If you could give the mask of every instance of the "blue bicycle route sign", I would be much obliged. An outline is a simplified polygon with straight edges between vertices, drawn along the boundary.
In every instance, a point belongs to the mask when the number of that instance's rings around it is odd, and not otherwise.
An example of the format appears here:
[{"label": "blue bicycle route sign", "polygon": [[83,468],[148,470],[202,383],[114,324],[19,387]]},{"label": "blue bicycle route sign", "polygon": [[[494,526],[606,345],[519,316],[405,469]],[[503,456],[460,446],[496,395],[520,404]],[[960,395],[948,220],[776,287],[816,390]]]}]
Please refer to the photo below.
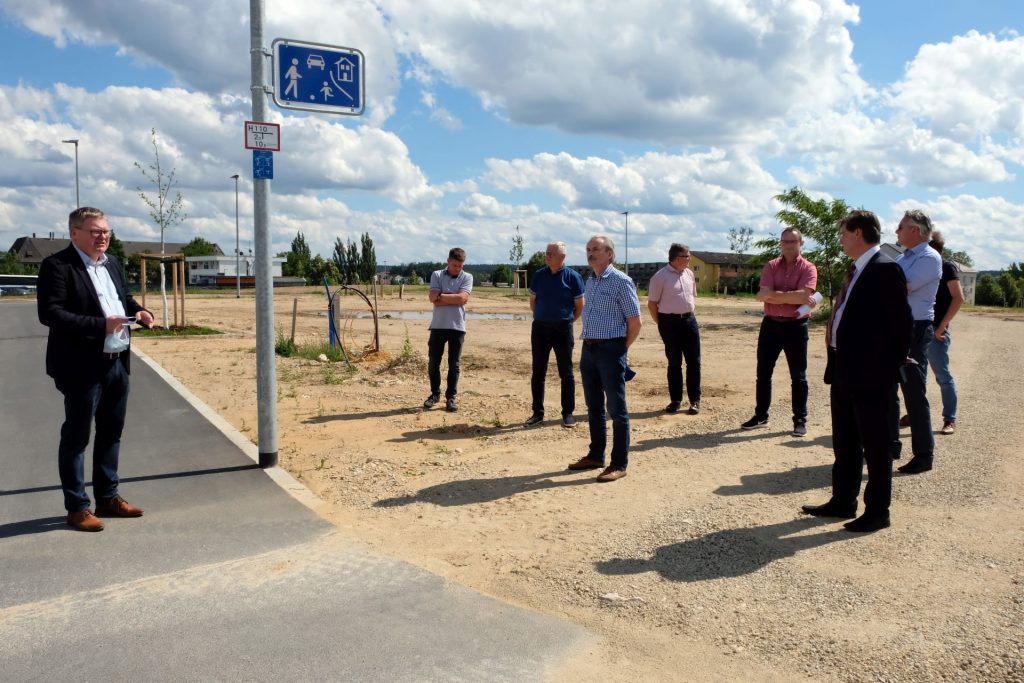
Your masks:
[{"label": "blue bicycle route sign", "polygon": [[274,85],[273,98],[277,106],[284,108],[347,115],[362,115],[365,106],[364,85],[365,58],[360,50],[295,40],[278,38],[272,42]]}]

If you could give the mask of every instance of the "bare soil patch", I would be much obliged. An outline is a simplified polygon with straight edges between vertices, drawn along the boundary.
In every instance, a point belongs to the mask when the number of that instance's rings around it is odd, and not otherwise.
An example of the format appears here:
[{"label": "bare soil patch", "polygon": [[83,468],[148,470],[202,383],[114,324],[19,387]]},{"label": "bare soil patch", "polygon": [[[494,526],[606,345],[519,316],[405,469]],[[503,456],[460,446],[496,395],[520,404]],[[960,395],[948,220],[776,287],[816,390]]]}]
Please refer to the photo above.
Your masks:
[{"label": "bare soil patch", "polygon": [[[326,516],[366,545],[493,595],[580,623],[607,637],[604,649],[586,653],[554,679],[649,680],[1024,680],[1024,506],[1022,500],[1024,337],[1017,317],[963,312],[954,324],[953,369],[960,391],[960,421],[954,437],[938,437],[935,471],[895,480],[892,529],[866,536],[848,534],[839,524],[800,516],[799,505],[827,499],[832,458],[822,329],[812,329],[810,361],[811,411],[806,439],[790,438],[789,383],[784,358],[777,369],[770,428],[744,433],[737,426],[752,414],[758,306],[754,300],[698,299],[705,389],[700,416],[667,415],[663,347],[649,318],[629,358],[638,375],[628,388],[633,443],[629,476],[613,484],[595,484],[592,473],[567,472],[565,465],[586,453],[588,440],[582,389],[577,385],[577,429],[561,429],[553,358],[548,379],[547,423],[527,430],[520,425],[529,416],[530,324],[527,320],[471,319],[464,352],[459,412],[425,411],[427,319],[399,319],[428,309],[425,292],[399,300],[395,291],[379,299],[381,352],[356,362],[355,368],[294,358],[277,359],[280,463],[328,503]],[[256,439],[254,301],[251,291],[242,296],[189,296],[187,322],[223,330],[218,337],[139,339],[135,343],[250,438]],[[298,297],[297,342],[326,338],[326,296],[312,289],[276,291],[276,325],[288,335],[294,298]],[[529,315],[526,298],[480,287],[472,296],[469,312]],[[367,340],[370,320],[355,320],[349,335]],[[934,420],[940,420],[937,387],[930,385]],[[363,308],[350,296],[343,305]]]}]

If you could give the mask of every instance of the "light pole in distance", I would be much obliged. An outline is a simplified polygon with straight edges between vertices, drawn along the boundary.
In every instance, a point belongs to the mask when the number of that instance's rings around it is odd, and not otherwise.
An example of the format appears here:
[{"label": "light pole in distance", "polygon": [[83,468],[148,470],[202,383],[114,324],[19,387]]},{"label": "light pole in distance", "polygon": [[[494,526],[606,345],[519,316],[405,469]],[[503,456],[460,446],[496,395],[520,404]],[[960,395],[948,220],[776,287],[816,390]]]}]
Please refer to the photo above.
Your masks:
[{"label": "light pole in distance", "polygon": [[81,207],[79,189],[79,166],[78,151],[79,139],[67,139],[62,141],[62,143],[73,144],[75,148],[75,178],[76,200],[76,208]]},{"label": "light pole in distance", "polygon": [[240,298],[240,257],[239,234],[239,203],[238,188],[239,174],[235,174],[231,177],[235,182],[235,207],[236,229],[236,247],[235,251],[236,259],[236,298]]}]

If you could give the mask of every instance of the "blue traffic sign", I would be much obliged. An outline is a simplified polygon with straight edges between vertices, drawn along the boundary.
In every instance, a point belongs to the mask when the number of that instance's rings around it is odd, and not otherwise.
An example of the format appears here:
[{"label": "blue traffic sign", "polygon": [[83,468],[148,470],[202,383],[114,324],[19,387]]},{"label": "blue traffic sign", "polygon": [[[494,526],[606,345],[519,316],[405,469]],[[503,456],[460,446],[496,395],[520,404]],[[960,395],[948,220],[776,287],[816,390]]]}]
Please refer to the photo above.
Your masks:
[{"label": "blue traffic sign", "polygon": [[273,151],[253,150],[253,179],[264,179],[273,180]]},{"label": "blue traffic sign", "polygon": [[274,82],[273,98],[276,104],[282,108],[350,115],[362,115],[365,104],[364,89],[365,59],[361,51],[355,49],[279,38],[272,42]]}]

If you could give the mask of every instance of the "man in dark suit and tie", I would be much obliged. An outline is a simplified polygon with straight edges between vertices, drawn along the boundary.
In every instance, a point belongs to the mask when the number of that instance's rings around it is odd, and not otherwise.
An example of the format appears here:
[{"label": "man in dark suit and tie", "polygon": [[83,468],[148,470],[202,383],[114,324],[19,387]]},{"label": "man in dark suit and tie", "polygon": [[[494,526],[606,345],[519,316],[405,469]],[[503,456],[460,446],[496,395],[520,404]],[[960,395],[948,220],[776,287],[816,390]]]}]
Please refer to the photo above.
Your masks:
[{"label": "man in dark suit and tie", "polygon": [[871,212],[856,209],[840,222],[840,239],[843,250],[854,262],[836,301],[826,334],[827,348],[826,384],[830,384],[834,461],[832,472],[832,497],[824,505],[804,505],[803,511],[817,517],[855,518],[864,462],[869,470],[864,496],[865,510],[862,516],[844,525],[851,532],[867,532],[889,527],[892,475],[891,418],[896,406],[897,381],[910,348],[913,319],[906,295],[906,278],[900,266],[879,251],[881,228],[877,217]]},{"label": "man in dark suit and tie", "polygon": [[[139,517],[144,510],[128,503],[118,493],[118,464],[121,435],[125,419],[129,387],[129,328],[133,318],[150,328],[154,316],[135,301],[127,291],[122,266],[106,254],[111,234],[105,214],[97,208],[81,207],[69,214],[71,246],[42,261],[37,286],[39,320],[49,328],[45,368],[64,397],[65,419],[61,429],[58,462],[68,524],[81,531],[101,531],[105,525],[95,516]],[[90,500],[85,490],[84,460],[93,420],[96,425],[93,459],[93,484],[96,501],[96,516],[90,509]]]}]

